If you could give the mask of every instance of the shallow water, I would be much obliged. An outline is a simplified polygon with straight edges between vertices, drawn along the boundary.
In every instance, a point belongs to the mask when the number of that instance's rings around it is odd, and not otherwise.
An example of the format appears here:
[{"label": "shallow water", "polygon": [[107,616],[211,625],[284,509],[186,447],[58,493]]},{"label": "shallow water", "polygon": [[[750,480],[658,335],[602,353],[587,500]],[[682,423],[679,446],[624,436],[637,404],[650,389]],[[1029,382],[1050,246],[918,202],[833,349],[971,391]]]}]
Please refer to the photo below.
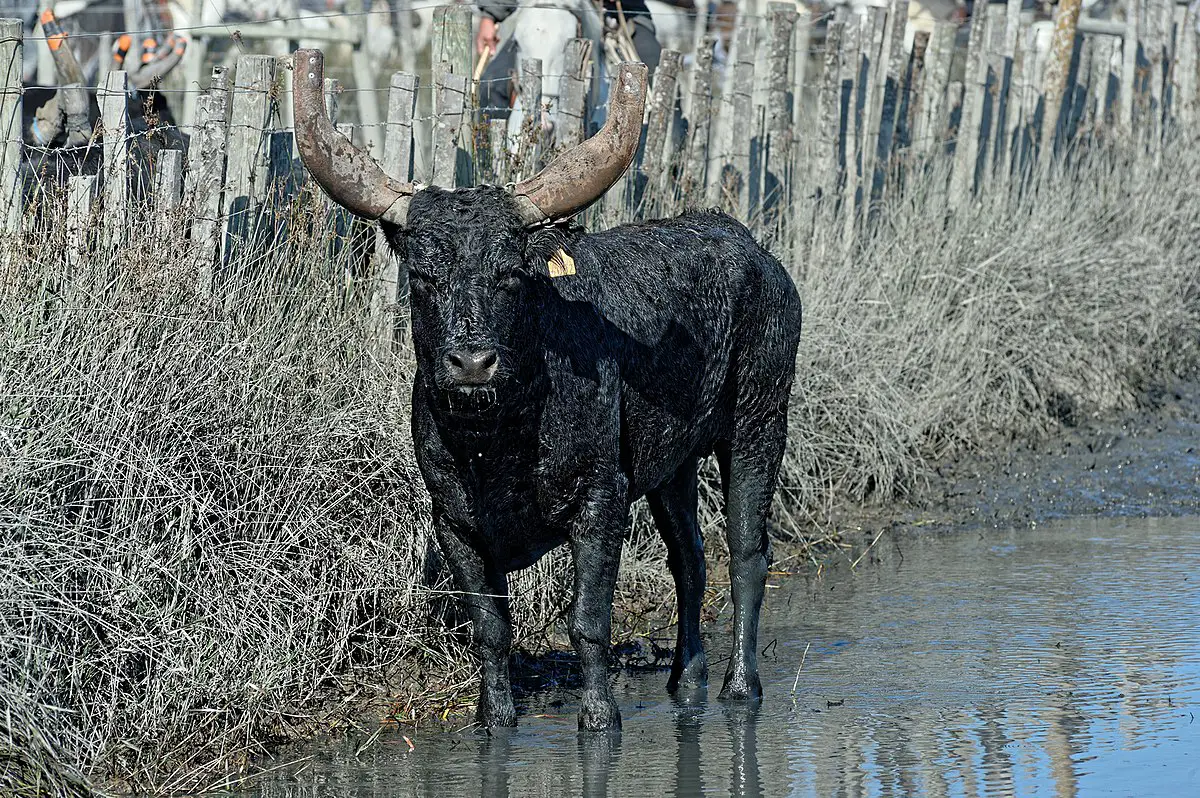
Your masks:
[{"label": "shallow water", "polygon": [[827,568],[821,577],[792,577],[769,592],[761,636],[766,655],[760,663],[767,697],[758,712],[724,706],[716,700],[728,638],[723,621],[708,648],[713,678],[709,700],[675,701],[665,695],[665,670],[617,675],[625,731],[616,742],[577,736],[575,694],[534,697],[521,708],[520,727],[509,733],[407,731],[415,751],[396,734],[386,734],[356,758],[356,741],[306,752],[312,759],[264,777],[252,793],[268,798],[328,795],[364,796],[759,795],[1166,795],[1200,794],[1200,519],[1078,520],[1038,528],[880,541],[877,563]]}]

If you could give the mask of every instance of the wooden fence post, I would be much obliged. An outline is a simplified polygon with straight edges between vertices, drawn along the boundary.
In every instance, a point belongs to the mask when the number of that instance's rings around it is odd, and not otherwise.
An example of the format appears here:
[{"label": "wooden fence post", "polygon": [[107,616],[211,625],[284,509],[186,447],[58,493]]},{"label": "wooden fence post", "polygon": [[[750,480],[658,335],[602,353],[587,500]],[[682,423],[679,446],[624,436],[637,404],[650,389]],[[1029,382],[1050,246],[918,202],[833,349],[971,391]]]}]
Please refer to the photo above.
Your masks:
[{"label": "wooden fence post", "polygon": [[881,53],[878,75],[882,85],[876,92],[880,98],[879,111],[871,133],[872,146],[867,154],[875,160],[867,177],[871,182],[871,198],[876,199],[883,190],[894,146],[894,140],[902,99],[905,69],[909,56],[904,46],[908,14],[909,0],[891,0],[883,44],[887,54]]},{"label": "wooden fence post", "polygon": [[749,219],[750,205],[750,157],[753,114],[753,94],[757,40],[757,29],[755,19],[743,17],[740,21],[737,37],[738,56],[734,68],[729,101],[725,107],[732,115],[730,122],[730,138],[727,154],[728,170],[723,169],[718,176],[723,205],[735,212],[740,220],[746,223]]},{"label": "wooden fence post", "polygon": [[1175,125],[1191,134],[1196,123],[1197,73],[1197,44],[1196,15],[1193,4],[1185,7],[1176,6],[1175,49],[1175,57],[1172,64],[1172,108]]},{"label": "wooden fence post", "polygon": [[1122,133],[1127,136],[1133,136],[1134,107],[1137,93],[1137,66],[1139,17],[1142,0],[1128,0],[1126,7],[1126,29],[1122,42],[1122,68],[1118,100],[1119,104],[1118,125]]},{"label": "wooden fence post", "polygon": [[840,78],[842,98],[845,105],[843,143],[843,165],[841,190],[842,232],[842,244],[848,247],[852,240],[857,216],[857,201],[861,162],[861,134],[859,97],[862,89],[862,57],[863,41],[868,22],[867,13],[859,14],[850,11],[843,35],[843,49]]},{"label": "wooden fence post", "polygon": [[806,95],[805,88],[807,80],[808,62],[810,57],[812,18],[811,12],[806,6],[800,6],[796,8],[797,15],[793,30],[792,74],[791,81],[793,97],[792,110],[792,126],[798,129],[803,119],[806,115],[805,110]]},{"label": "wooden fence post", "polygon": [[668,185],[667,176],[670,166],[668,131],[675,107],[678,72],[682,61],[681,53],[665,48],[661,54],[661,60],[654,73],[653,84],[649,100],[647,129],[641,169],[646,179],[646,197],[652,200],[660,196],[660,190],[665,191]]},{"label": "wooden fence post", "polygon": [[793,52],[792,40],[797,14],[794,3],[769,3],[768,26],[769,30],[766,132],[760,167],[764,189],[759,196],[765,212],[769,207],[776,220],[781,218],[779,204],[790,198],[792,142],[794,132],[792,122],[793,115],[792,104],[800,102],[800,97],[792,95],[794,84],[789,73],[789,67]]},{"label": "wooden fence post", "polygon": [[1059,123],[1059,119],[1076,37],[1076,31],[1082,0],[1060,0],[1056,7],[1054,31],[1047,63],[1042,79],[1042,92],[1044,99],[1044,113],[1039,157],[1045,159],[1044,165],[1048,167],[1053,155],[1053,146]]},{"label": "wooden fence post", "polygon": [[564,61],[564,74],[560,77],[559,104],[555,111],[555,132],[556,146],[560,148],[569,147],[583,140],[585,111],[585,93],[587,69],[591,58],[591,43],[589,39],[570,39],[566,45]]},{"label": "wooden fence post", "polygon": [[491,119],[489,123],[489,143],[491,159],[491,175],[496,185],[504,185],[510,180],[510,170],[507,125],[507,121],[503,119]]},{"label": "wooden fence post", "polygon": [[81,267],[90,248],[94,227],[92,216],[97,179],[95,175],[76,175],[68,178],[67,241],[67,262],[73,271]]},{"label": "wooden fence post", "polygon": [[917,155],[928,157],[946,144],[943,138],[946,131],[950,108],[946,101],[956,28],[951,22],[937,22],[934,27],[926,52],[920,92],[920,100],[913,132],[914,151]]},{"label": "wooden fence post", "polygon": [[[988,47],[987,32],[988,4],[978,2],[973,8],[964,79],[964,95],[955,147],[950,196],[951,204],[956,205],[961,202],[973,191],[979,151],[979,139],[985,95],[987,72],[987,53]],[[1073,3],[1079,0],[1066,0]]]},{"label": "wooden fence post", "polygon": [[173,240],[170,234],[175,225],[177,212],[181,202],[183,167],[183,154],[181,150],[161,150],[156,157],[154,177],[154,204],[163,241]]},{"label": "wooden fence post", "polygon": [[[400,182],[409,182],[413,140],[412,133],[419,79],[417,75],[395,72],[390,81],[387,127],[381,166],[388,175]],[[392,252],[381,229],[376,229],[373,273],[378,275],[371,308],[376,346],[379,353],[391,352],[397,342],[398,320],[395,315],[399,301],[407,292],[407,272]]]},{"label": "wooden fence post", "polygon": [[441,75],[436,86],[435,105],[436,117],[433,130],[433,173],[430,183],[447,189],[457,186],[457,169],[459,146],[459,134],[463,124],[469,76],[446,72]]},{"label": "wooden fence post", "polygon": [[1004,63],[1001,90],[1002,101],[1000,115],[996,125],[996,173],[1006,182],[1010,179],[1016,132],[1021,122],[1021,105],[1018,52],[1017,47],[1020,35],[1020,17],[1022,0],[1007,0],[1004,20],[1005,24],[1002,51]]},{"label": "wooden fence post", "polygon": [[371,25],[371,15],[364,13],[370,6],[362,0],[347,0],[346,9],[358,34],[357,40],[351,47],[351,64],[357,91],[356,99],[362,136],[368,146],[378,157],[383,147],[384,137],[380,122],[380,111],[377,90],[378,69],[374,66],[372,58],[366,47]]},{"label": "wooden fence post", "polygon": [[0,131],[3,135],[2,154],[0,158],[0,223],[7,232],[18,233],[22,211],[22,187],[20,176],[23,142],[22,119],[23,27],[22,19],[0,19],[0,65],[3,96],[0,100]]},{"label": "wooden fence post", "polygon": [[524,117],[519,136],[517,162],[518,171],[524,177],[529,177],[538,171],[541,158],[542,126],[542,60],[533,58],[520,59],[519,98]]},{"label": "wooden fence post", "polygon": [[128,75],[124,70],[109,71],[103,91],[98,93],[103,134],[103,209],[106,248],[116,246],[125,234],[128,208],[129,168],[127,131],[128,125],[127,103]]},{"label": "wooden fence post", "polygon": [[686,206],[704,192],[706,167],[710,140],[712,103],[713,53],[716,39],[708,34],[702,40],[693,69],[692,96],[689,108],[689,137],[686,164],[682,178],[682,199]]},{"label": "wooden fence post", "polygon": [[202,296],[211,296],[213,285],[213,269],[219,247],[224,179],[226,158],[227,118],[227,93],[218,88],[196,99],[196,128],[191,144],[187,195],[191,200],[194,216],[191,234],[199,288]]},{"label": "wooden fence post", "polygon": [[434,10],[432,36],[430,47],[433,73],[433,85],[437,86],[437,79],[441,73],[446,72],[466,77],[471,76],[472,72],[474,49],[473,45],[471,8],[461,4],[439,5]]},{"label": "wooden fence post", "polygon": [[822,155],[817,159],[818,186],[833,199],[841,167],[840,138],[842,86],[840,61],[846,25],[845,20],[840,15],[828,23],[825,45],[819,100],[820,149]]},{"label": "wooden fence post", "polygon": [[229,233],[232,244],[247,241],[252,233],[254,214],[265,197],[268,167],[267,130],[272,119],[273,104],[271,91],[276,73],[276,59],[271,56],[244,55],[238,59],[231,104],[226,175],[228,192],[223,205],[229,218]]}]

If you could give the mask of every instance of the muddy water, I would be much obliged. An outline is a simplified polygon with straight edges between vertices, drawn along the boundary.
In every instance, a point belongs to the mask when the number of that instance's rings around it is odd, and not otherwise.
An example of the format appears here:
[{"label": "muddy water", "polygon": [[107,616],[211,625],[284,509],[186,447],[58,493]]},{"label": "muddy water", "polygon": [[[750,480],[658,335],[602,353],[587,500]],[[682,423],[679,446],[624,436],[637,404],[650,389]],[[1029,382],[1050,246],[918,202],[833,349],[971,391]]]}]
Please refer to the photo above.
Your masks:
[{"label": "muddy water", "polygon": [[[722,706],[714,697],[675,701],[665,696],[665,671],[616,674],[626,727],[618,742],[580,738],[575,729],[576,694],[541,695],[526,699],[519,729],[490,737],[476,732],[407,731],[415,751],[397,735],[385,735],[356,757],[361,739],[300,753],[309,760],[269,775],[255,789],[264,798],[328,795],[366,796],[759,795],[1200,795],[1200,519],[1078,520],[1029,530],[880,541],[878,562],[857,567],[834,563],[819,577],[794,577],[769,592],[763,632],[765,701],[757,712]],[[724,617],[709,645],[714,673],[720,675],[727,637]]]}]

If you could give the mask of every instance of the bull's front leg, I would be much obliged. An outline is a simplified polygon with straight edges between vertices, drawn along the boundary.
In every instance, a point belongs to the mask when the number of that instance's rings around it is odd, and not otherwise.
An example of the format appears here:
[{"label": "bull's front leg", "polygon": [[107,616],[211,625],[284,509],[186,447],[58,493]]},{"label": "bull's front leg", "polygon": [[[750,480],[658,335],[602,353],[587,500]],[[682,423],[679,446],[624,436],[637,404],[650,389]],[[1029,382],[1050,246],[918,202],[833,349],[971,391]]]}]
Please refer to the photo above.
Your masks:
[{"label": "bull's front leg", "polygon": [[447,519],[435,517],[435,531],[458,590],[472,620],[472,645],[483,666],[477,715],[478,722],[487,727],[516,727],[516,716],[509,673],[509,659],[512,642],[512,633],[506,574],[468,543],[464,535],[458,533]]},{"label": "bull's front leg", "polygon": [[612,605],[629,506],[623,491],[616,490],[588,501],[569,538],[575,570],[574,594],[569,617],[570,637],[580,659],[584,684],[578,727],[591,731],[618,730],[621,726],[620,712],[608,681],[608,656],[611,643],[611,623]]}]

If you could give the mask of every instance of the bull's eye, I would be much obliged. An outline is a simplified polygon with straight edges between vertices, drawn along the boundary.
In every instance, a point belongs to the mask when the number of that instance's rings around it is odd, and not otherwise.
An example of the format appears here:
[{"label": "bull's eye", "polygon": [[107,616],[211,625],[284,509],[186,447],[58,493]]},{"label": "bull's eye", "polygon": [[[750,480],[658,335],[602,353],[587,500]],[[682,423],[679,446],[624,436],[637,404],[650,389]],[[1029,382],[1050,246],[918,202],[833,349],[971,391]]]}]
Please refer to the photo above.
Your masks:
[{"label": "bull's eye", "polygon": [[497,281],[497,289],[503,291],[514,291],[518,289],[520,285],[520,276],[515,272],[508,272],[508,273],[500,275]]},{"label": "bull's eye", "polygon": [[410,283],[413,289],[423,292],[427,292],[432,291],[435,286],[435,281],[431,275],[421,270],[410,267],[409,271]]}]

